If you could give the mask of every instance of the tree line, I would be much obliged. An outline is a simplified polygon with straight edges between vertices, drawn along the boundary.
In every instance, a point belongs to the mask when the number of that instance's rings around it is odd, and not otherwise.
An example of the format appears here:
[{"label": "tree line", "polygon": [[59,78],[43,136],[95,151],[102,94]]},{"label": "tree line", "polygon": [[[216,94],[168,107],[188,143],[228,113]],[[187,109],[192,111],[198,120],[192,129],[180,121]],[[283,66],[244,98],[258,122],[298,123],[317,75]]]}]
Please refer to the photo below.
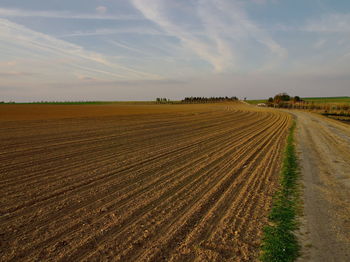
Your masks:
[{"label": "tree line", "polygon": [[298,96],[291,97],[286,93],[279,93],[272,98],[272,97],[269,98],[267,102],[271,104],[279,104],[285,102],[291,102],[295,103],[299,102],[303,102],[303,100]]},{"label": "tree line", "polygon": [[186,97],[180,102],[185,103],[208,103],[225,102],[232,101],[236,101],[239,99],[235,96],[231,97],[226,96],[224,97],[194,97],[190,96],[192,97]]},{"label": "tree line", "polygon": [[156,102],[159,103],[166,103],[170,102],[170,99],[164,98],[156,98]]},{"label": "tree line", "polygon": [[285,108],[294,109],[301,109],[312,110],[323,111],[324,114],[328,114],[332,115],[333,114],[340,115],[349,116],[350,112],[350,106],[344,102],[344,104],[338,103],[327,103],[325,104],[306,101],[302,99],[298,96],[293,96],[295,97],[290,96],[286,93],[281,93],[274,96],[273,99],[271,96],[267,101],[267,105],[271,107]]}]

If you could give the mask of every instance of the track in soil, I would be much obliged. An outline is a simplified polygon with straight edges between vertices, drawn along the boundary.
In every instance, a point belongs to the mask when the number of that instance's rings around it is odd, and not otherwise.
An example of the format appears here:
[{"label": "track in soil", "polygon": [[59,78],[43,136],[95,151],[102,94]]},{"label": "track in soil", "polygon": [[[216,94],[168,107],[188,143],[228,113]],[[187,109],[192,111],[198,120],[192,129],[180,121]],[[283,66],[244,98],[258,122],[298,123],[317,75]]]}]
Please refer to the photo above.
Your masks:
[{"label": "track in soil", "polygon": [[291,119],[287,114],[266,109],[257,109],[237,103],[218,105],[174,105],[171,110],[158,112],[153,108],[149,114],[137,114],[135,108],[128,114],[124,106],[122,114],[82,116],[66,119],[59,119],[56,112],[54,118],[8,121],[2,121],[0,129],[0,191],[1,261],[99,261],[103,260],[122,261],[222,261],[230,260],[249,261],[256,259],[263,227],[271,204],[271,197],[275,190],[281,152]]}]

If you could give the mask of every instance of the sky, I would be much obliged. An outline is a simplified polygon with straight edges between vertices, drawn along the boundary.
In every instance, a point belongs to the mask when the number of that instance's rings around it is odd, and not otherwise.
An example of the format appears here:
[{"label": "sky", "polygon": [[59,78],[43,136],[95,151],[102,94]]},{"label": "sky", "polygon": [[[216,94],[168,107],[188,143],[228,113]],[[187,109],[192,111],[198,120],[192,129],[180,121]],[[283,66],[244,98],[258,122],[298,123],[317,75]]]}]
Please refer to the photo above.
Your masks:
[{"label": "sky", "polygon": [[48,0],[0,0],[0,101],[23,101],[153,100],[157,97],[165,97],[175,100],[188,96],[234,96],[251,99],[266,98],[281,92],[304,97],[329,96],[350,96],[350,0]]}]

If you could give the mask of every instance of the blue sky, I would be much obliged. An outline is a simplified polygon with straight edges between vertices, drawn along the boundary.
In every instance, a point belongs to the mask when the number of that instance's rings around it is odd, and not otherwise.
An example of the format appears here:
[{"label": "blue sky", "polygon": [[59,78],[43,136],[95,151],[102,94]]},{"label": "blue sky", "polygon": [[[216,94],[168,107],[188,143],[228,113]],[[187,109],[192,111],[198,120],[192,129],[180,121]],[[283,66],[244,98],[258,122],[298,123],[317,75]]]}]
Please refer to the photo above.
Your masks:
[{"label": "blue sky", "polygon": [[350,1],[345,0],[174,0],[51,0],[0,0],[0,100],[11,101],[70,100],[151,100],[159,96],[177,99],[187,96],[234,96],[253,98],[263,98],[282,92],[303,96],[327,96],[350,95]]}]

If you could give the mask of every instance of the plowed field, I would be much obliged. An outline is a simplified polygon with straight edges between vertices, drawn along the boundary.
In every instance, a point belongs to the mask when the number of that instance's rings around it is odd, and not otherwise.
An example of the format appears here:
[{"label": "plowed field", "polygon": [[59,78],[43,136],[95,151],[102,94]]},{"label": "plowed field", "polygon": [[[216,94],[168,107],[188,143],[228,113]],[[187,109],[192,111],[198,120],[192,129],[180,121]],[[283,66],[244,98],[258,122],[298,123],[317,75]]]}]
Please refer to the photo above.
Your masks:
[{"label": "plowed field", "polygon": [[6,261],[222,261],[251,261],[257,258],[262,231],[277,184],[281,153],[291,120],[287,114],[266,109],[258,109],[237,103],[218,105],[169,105],[129,106],[107,105],[89,106],[47,105],[35,106],[31,105],[15,106],[0,106],[1,117],[0,124],[0,229],[0,261]]}]

